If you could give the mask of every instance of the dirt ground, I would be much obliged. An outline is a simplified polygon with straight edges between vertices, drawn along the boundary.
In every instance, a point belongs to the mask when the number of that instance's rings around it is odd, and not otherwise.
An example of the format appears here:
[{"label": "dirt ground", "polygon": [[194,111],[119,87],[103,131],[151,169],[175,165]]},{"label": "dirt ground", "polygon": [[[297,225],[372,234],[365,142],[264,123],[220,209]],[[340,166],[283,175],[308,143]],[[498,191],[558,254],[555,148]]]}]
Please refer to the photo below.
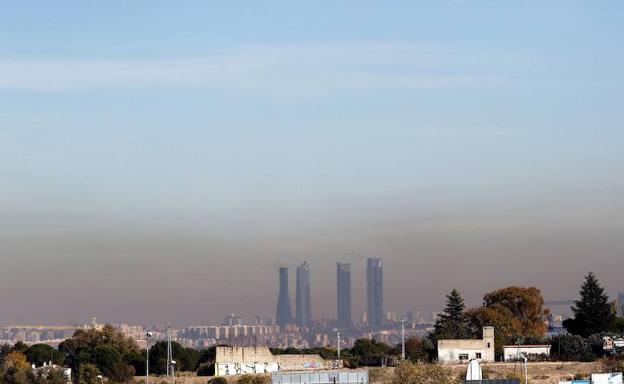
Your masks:
[{"label": "dirt ground", "polygon": [[[534,363],[529,363],[528,368],[529,384],[556,384],[560,381],[583,377],[588,378],[591,373],[596,373],[601,371],[600,363],[566,362],[538,362]],[[484,377],[491,378],[505,378],[516,377],[520,378],[522,383],[524,382],[522,363],[489,363],[482,366]],[[370,384],[384,384],[393,372],[393,368],[369,368]],[[184,376],[176,378],[176,384],[206,384],[211,377]],[[447,366],[455,376],[464,378],[466,373],[467,365],[449,365]],[[164,378],[150,377],[150,384],[171,384]],[[136,377],[135,383],[139,384],[145,384],[144,377]],[[234,384],[238,381],[238,377],[229,377],[228,382]]]},{"label": "dirt ground", "polygon": [[[591,373],[596,373],[601,371],[600,363],[569,362],[539,362],[539,363],[528,363],[528,373],[529,383],[534,384],[550,384],[578,377],[589,378]],[[491,363],[487,364],[482,364],[484,378],[504,378],[519,377],[524,383],[523,368],[523,363]],[[392,368],[371,368],[369,372],[371,384],[383,384],[392,374]],[[467,365],[447,365],[457,377],[465,378]]]}]

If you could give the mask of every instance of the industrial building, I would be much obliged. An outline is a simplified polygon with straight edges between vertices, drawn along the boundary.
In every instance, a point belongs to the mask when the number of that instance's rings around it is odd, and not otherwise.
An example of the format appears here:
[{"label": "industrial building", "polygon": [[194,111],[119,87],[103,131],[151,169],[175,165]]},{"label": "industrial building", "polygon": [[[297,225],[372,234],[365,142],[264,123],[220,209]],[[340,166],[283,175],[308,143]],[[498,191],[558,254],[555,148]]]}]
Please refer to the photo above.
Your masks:
[{"label": "industrial building", "polygon": [[483,339],[454,339],[438,340],[438,361],[441,363],[468,363],[470,360],[475,359],[484,362],[495,362],[494,327],[487,326],[483,328]]}]

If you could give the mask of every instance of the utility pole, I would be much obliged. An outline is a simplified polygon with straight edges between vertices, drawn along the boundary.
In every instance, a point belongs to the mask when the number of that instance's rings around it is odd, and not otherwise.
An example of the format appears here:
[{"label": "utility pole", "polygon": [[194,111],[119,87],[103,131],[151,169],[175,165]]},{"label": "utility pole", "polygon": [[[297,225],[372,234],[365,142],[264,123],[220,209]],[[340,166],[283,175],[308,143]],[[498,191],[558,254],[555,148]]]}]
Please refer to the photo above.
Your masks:
[{"label": "utility pole", "polygon": [[147,332],[146,337],[146,384],[149,384],[149,342],[152,337],[152,332]]},{"label": "utility pole", "polygon": [[168,376],[173,372],[172,368],[173,368],[172,364],[173,358],[172,354],[171,337],[171,327],[167,328],[167,358],[166,375]]},{"label": "utility pole", "polygon": [[406,356],[405,343],[405,319],[402,319],[401,322],[401,354],[402,360],[405,360]]},{"label": "utility pole", "polygon": [[340,332],[341,331],[337,330],[337,356],[339,360],[341,356],[341,343]]}]

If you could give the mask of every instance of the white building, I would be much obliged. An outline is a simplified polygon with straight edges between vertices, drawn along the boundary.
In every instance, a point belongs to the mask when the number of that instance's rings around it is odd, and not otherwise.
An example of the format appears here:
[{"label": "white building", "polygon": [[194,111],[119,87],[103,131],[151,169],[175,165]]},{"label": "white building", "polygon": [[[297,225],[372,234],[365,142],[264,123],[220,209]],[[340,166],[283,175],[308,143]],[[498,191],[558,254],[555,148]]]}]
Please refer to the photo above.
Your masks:
[{"label": "white building", "polygon": [[541,355],[550,356],[551,345],[507,345],[503,347],[504,361],[513,361],[523,359],[519,356],[522,355],[529,357],[529,355],[534,355],[536,356]]},{"label": "white building", "polygon": [[483,328],[483,339],[456,339],[438,340],[438,361],[441,363],[453,364],[454,363],[467,363],[473,359],[485,362],[495,362],[494,345],[494,327],[487,326]]}]

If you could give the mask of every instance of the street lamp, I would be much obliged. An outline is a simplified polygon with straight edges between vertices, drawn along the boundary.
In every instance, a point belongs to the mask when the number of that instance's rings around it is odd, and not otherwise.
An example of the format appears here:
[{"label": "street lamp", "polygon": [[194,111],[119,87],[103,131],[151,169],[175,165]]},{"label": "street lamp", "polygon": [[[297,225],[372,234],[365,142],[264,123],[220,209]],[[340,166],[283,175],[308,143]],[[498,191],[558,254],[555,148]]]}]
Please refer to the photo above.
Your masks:
[{"label": "street lamp", "polygon": [[149,342],[152,337],[153,337],[153,333],[151,332],[147,332],[146,337],[146,384],[149,384]]},{"label": "street lamp", "polygon": [[525,384],[528,384],[528,371],[527,364],[528,360],[526,356],[524,354],[520,354],[520,356],[524,361],[524,368]]},{"label": "street lamp", "polygon": [[405,343],[405,319],[401,319],[401,354],[402,360],[405,360],[406,356]]},{"label": "street lamp", "polygon": [[340,359],[341,355],[341,345],[340,330],[336,328],[333,330],[336,332],[337,336],[337,358]]}]

